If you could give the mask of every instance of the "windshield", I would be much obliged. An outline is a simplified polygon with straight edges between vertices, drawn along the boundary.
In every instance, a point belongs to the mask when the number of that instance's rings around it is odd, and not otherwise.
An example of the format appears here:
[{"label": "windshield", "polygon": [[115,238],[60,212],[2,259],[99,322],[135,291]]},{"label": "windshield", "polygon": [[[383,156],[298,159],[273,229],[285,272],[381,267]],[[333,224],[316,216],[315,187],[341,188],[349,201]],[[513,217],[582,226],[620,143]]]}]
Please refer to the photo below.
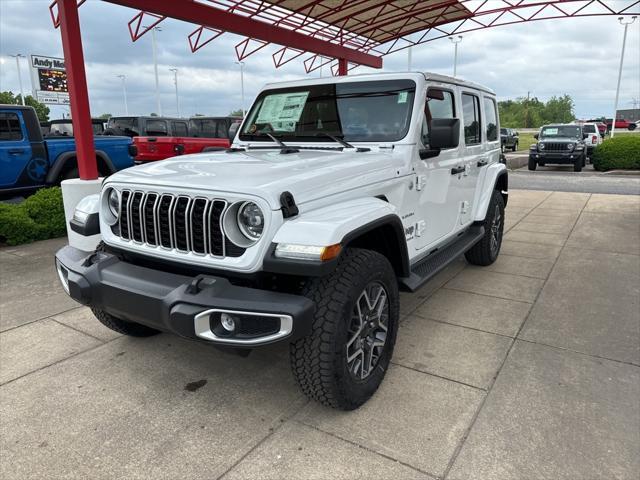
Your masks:
[{"label": "windshield", "polygon": [[265,133],[269,133],[285,141],[297,140],[306,141],[332,141],[326,138],[326,134],[342,138],[346,141],[380,142],[400,141],[408,132],[416,87],[414,82],[409,80],[388,80],[318,85],[263,91],[254,104],[240,134],[240,139],[245,141],[258,139],[272,142]]},{"label": "windshield", "polygon": [[564,137],[581,138],[582,135],[580,126],[570,126],[566,125],[564,126],[553,126],[543,127],[541,133],[541,138],[555,138]]}]

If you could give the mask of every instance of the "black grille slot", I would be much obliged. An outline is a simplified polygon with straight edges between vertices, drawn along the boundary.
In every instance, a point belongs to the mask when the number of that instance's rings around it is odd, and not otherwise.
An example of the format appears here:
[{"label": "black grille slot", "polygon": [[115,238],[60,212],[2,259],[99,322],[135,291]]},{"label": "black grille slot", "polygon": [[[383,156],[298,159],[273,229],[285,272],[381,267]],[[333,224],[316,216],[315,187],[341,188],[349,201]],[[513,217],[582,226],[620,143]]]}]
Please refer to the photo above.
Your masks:
[{"label": "black grille slot", "polygon": [[226,256],[236,258],[234,257],[239,257],[243,255],[246,249],[242,247],[240,247],[232,243],[229,239],[225,239],[225,254]]},{"label": "black grille slot", "polygon": [[132,236],[133,240],[139,242],[143,242],[143,238],[141,225],[140,210],[140,205],[142,200],[143,194],[140,192],[134,192],[131,199],[130,212],[130,219]]},{"label": "black grille slot", "polygon": [[171,209],[173,201],[173,197],[169,195],[162,195],[158,209],[158,230],[159,242],[161,246],[168,248],[172,247],[170,219],[171,217]]},{"label": "black grille slot", "polygon": [[188,251],[188,222],[187,215],[190,199],[186,197],[179,197],[177,200],[174,212],[174,233],[175,245],[178,250]]},{"label": "black grille slot", "polygon": [[120,227],[120,234],[123,239],[128,240],[130,239],[129,234],[129,227],[128,206],[130,195],[130,191],[123,191],[121,196],[121,200]]},{"label": "black grille slot", "polygon": [[157,241],[156,237],[155,228],[154,211],[158,195],[154,193],[149,193],[146,197],[144,201],[143,212],[144,217],[143,218],[145,238],[147,243],[153,246],[157,246]]},{"label": "black grille slot", "polygon": [[205,221],[205,215],[208,201],[204,199],[197,199],[193,201],[193,205],[191,209],[191,227],[192,243],[191,248],[195,253],[206,254],[205,231],[206,226]]},{"label": "black grille slot", "polygon": [[224,247],[224,238],[221,227],[221,217],[226,205],[224,201],[214,200],[211,206],[208,219],[209,223],[209,237],[210,253],[215,256],[224,256],[225,252]]}]

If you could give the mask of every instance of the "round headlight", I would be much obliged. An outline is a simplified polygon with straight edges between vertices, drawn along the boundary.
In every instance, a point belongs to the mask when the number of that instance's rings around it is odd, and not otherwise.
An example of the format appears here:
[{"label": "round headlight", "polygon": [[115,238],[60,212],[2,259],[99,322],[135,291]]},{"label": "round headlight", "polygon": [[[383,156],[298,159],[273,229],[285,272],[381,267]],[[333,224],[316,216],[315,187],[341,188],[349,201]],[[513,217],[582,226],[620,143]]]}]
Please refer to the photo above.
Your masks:
[{"label": "round headlight", "polygon": [[108,207],[111,214],[117,219],[119,215],[120,209],[120,197],[118,193],[115,189],[110,189],[107,200]]},{"label": "round headlight", "polygon": [[238,210],[237,219],[238,226],[243,235],[244,235],[251,240],[258,240],[262,235],[264,227],[264,216],[259,206],[252,202],[244,202]]},{"label": "round headlight", "polygon": [[538,149],[540,150],[544,150],[545,146],[544,143],[540,142],[538,144]]},{"label": "round headlight", "polygon": [[575,146],[575,144],[571,143],[569,143],[567,147],[569,151],[570,151],[574,150]]}]

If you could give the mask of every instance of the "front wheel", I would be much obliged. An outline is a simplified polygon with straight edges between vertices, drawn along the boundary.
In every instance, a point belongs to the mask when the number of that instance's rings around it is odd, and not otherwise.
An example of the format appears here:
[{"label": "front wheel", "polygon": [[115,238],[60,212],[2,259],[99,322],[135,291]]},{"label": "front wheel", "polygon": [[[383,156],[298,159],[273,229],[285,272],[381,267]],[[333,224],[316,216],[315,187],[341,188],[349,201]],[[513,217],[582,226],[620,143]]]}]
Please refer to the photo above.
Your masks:
[{"label": "front wheel", "polygon": [[512,148],[512,151],[515,152],[517,151],[518,147],[518,142],[516,142]]},{"label": "front wheel", "polygon": [[350,248],[343,253],[335,270],[325,277],[310,279],[302,293],[316,303],[311,333],[290,345],[290,357],[293,373],[302,390],[308,397],[328,406],[343,410],[352,410],[362,405],[375,393],[382,381],[388,368],[395,343],[399,318],[399,296],[396,277],[393,269],[386,257],[374,251]]},{"label": "front wheel", "polygon": [[529,157],[528,162],[528,170],[533,171],[535,171],[537,166],[537,164],[536,160],[531,157]]},{"label": "front wheel", "polygon": [[474,265],[485,266],[492,264],[497,259],[501,246],[504,227],[504,200],[501,193],[494,189],[489,205],[485,219],[483,223],[485,233],[481,240],[464,254],[468,262]]},{"label": "front wheel", "polygon": [[574,160],[574,169],[573,167],[574,172],[580,172],[582,171],[583,163],[583,156],[580,156]]}]

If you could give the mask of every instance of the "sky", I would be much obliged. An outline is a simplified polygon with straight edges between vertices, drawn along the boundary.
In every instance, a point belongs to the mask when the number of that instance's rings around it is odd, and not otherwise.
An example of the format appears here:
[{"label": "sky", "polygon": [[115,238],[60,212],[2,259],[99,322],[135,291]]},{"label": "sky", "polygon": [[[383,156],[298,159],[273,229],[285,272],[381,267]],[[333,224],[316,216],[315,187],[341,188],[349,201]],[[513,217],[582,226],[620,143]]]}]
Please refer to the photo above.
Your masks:
[{"label": "sky", "polygon": [[[568,93],[574,99],[576,118],[612,116],[623,31],[615,16],[584,18],[547,20],[500,27],[464,34],[458,53],[458,76],[491,87],[501,100],[532,96],[543,100]],[[124,115],[124,104],[121,80],[116,76],[126,75],[129,114],[148,114],[157,110],[150,33],[132,44],[126,24],[137,12],[133,10],[95,0],[89,0],[79,9],[92,115],[106,114]],[[177,68],[180,107],[183,117],[197,114],[226,115],[242,106],[239,68],[233,47],[243,38],[226,33],[194,54],[190,52],[187,36],[196,26],[168,18],[161,23],[162,31],[157,33],[159,79],[163,115],[177,115],[172,68]],[[50,0],[0,0],[0,90],[20,91],[15,60],[7,55],[18,53],[63,57],[60,33],[52,25],[48,8]],[[245,108],[249,107],[256,94],[265,83],[320,76],[318,71],[306,75],[302,61],[305,55],[276,70],[271,55],[279,46],[270,46],[245,59]],[[629,27],[620,94],[619,109],[632,108],[634,100],[640,103],[640,18]],[[454,47],[447,38],[413,47],[413,70],[452,74]],[[406,50],[384,57],[384,71],[406,71],[408,67]],[[25,91],[30,93],[31,89],[28,61],[22,59],[21,70]],[[52,106],[51,118],[61,118],[67,107]],[[351,73],[363,73],[374,70],[359,66]]]}]

